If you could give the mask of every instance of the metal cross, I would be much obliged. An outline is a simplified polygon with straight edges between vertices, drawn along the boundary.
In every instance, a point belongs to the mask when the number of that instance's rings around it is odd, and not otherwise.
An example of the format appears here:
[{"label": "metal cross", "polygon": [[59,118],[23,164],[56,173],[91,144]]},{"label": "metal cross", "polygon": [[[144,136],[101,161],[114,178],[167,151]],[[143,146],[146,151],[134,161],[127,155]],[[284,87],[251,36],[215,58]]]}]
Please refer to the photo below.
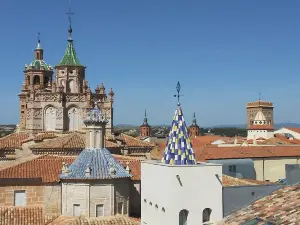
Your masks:
[{"label": "metal cross", "polygon": [[181,88],[179,80],[176,87],[177,92],[177,96],[175,93],[174,97],[177,97],[178,101],[178,105],[180,105],[180,97],[184,95],[180,95],[180,90]]},{"label": "metal cross", "polygon": [[69,12],[65,14],[69,15],[68,16],[69,21],[70,25],[71,28],[72,15],[74,15],[74,14],[71,10],[71,0],[69,0]]},{"label": "metal cross", "polygon": [[259,102],[261,99],[261,92],[259,92]]}]

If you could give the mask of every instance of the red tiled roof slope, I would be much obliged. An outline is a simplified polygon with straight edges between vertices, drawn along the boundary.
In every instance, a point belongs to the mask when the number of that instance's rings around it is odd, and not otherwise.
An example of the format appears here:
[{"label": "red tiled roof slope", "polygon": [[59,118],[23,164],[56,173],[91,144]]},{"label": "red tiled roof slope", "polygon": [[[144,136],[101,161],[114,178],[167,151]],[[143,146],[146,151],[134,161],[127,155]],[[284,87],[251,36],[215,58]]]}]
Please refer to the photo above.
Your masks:
[{"label": "red tiled roof slope", "polygon": [[283,127],[285,128],[292,131],[300,134],[300,128],[290,127]]},{"label": "red tiled roof slope", "polygon": [[53,220],[55,218],[45,218],[43,208],[39,207],[0,207],[0,225],[43,225],[47,224]]},{"label": "red tiled roof slope", "polygon": [[[53,183],[58,181],[61,173],[62,165],[63,162],[70,164],[76,159],[76,156],[61,156],[45,155],[37,157],[32,160],[28,161],[0,170],[0,180],[6,178],[15,179],[19,178],[20,179],[41,179],[41,183]],[[141,169],[140,168],[140,161],[135,158],[131,157],[113,155],[125,168],[127,162],[129,163],[129,167],[131,171],[130,173],[133,175],[132,180],[140,180]]]},{"label": "red tiled roof slope", "polygon": [[217,159],[226,159],[249,158],[259,158],[282,157],[300,157],[300,146],[244,146],[240,146],[236,147],[206,147],[198,149],[194,149],[197,161],[203,161]]},{"label": "red tiled roof slope", "polygon": [[73,225],[84,224],[103,225],[140,225],[140,221],[134,218],[132,218],[125,216],[120,215],[116,215],[116,216],[99,217],[95,218],[90,217],[83,218],[85,217],[72,217],[60,216],[55,220],[48,224],[50,225]]},{"label": "red tiled roof slope", "polygon": [[245,179],[237,178],[229,176],[223,174],[222,177],[222,182],[224,187],[233,186],[245,186],[260,185],[275,184],[275,183],[263,181],[253,180],[249,179]]},{"label": "red tiled roof slope", "polygon": [[125,143],[128,147],[154,147],[155,145],[155,144],[150,142],[146,142],[142,141],[137,138],[127,135],[122,133],[121,136],[121,137]]},{"label": "red tiled roof slope", "polygon": [[274,224],[297,224],[300,220],[300,185],[296,185],[294,186],[290,186],[276,190],[269,195],[258,200],[246,208],[237,211],[233,213],[229,216],[224,219],[225,224],[231,225],[238,224],[243,224],[252,220],[256,218],[260,218],[266,222],[270,222]]},{"label": "red tiled roof slope", "polygon": [[26,133],[12,133],[14,134],[10,134],[0,139],[0,149],[9,150],[13,150],[17,148],[20,148],[22,144],[22,141],[28,138],[30,136]]},{"label": "red tiled roof slope", "polygon": [[7,168],[0,171],[0,179],[7,178],[11,178],[40,179],[42,183],[51,183],[59,181],[59,174],[61,173],[62,163],[65,162],[71,164],[75,160],[76,156],[41,156],[35,159]]}]

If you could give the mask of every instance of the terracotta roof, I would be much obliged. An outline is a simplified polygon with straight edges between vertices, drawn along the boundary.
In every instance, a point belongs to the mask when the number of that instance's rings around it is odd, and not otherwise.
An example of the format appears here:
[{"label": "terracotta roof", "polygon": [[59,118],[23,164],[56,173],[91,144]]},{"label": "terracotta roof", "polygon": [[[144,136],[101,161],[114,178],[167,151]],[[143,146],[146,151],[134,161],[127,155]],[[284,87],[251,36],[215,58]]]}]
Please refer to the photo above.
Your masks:
[{"label": "terracotta roof", "polygon": [[252,220],[256,220],[262,223],[250,223],[253,224],[266,224],[266,222],[277,224],[297,224],[300,220],[300,185],[296,185],[294,186],[290,186],[276,190],[269,195],[258,200],[253,203],[249,206],[243,209],[237,211],[232,214],[224,219],[225,224],[231,225],[238,224],[243,224]]},{"label": "terracotta roof", "polygon": [[300,157],[300,146],[239,146],[237,147],[206,147],[199,149],[195,149],[196,159],[202,161],[217,159],[227,159],[250,158],[258,158],[281,157]]},{"label": "terracotta roof", "polygon": [[[33,159],[29,161],[22,162],[16,165],[13,165],[0,170],[0,179],[7,178],[14,179],[18,178],[23,179],[40,179],[40,182],[45,183],[53,183],[58,181],[61,173],[62,165],[63,162],[70,164],[76,159],[76,156],[60,156],[46,155],[42,155]],[[133,175],[132,180],[140,180],[141,171],[140,168],[140,160],[132,157],[127,156],[113,155],[115,159],[121,163],[125,167],[127,162],[129,162],[129,167],[131,171],[130,173]]]},{"label": "terracotta roof", "polygon": [[283,127],[285,128],[292,131],[300,134],[300,128],[287,127]]},{"label": "terracotta roof", "polygon": [[47,139],[54,138],[58,136],[56,133],[52,132],[42,132],[44,133],[40,133],[35,136],[34,136],[33,140],[36,141],[41,141],[45,139]]},{"label": "terracotta roof", "polygon": [[298,139],[290,139],[286,137],[283,135],[279,134],[275,134],[273,138],[268,139],[263,142],[259,143],[262,144],[275,144],[273,145],[280,144],[290,145],[295,144],[300,144],[300,140]]},{"label": "terracotta roof", "polygon": [[39,207],[0,207],[0,224],[3,225],[10,225],[14,224],[19,225],[43,225],[47,224],[52,221],[53,221],[54,218],[45,218],[43,208]]},{"label": "terracotta roof", "polygon": [[[85,147],[85,134],[76,132],[77,133],[72,132],[74,133],[65,134],[61,136],[55,138],[51,140],[46,140],[40,143],[31,146],[30,148],[34,150],[37,149],[70,149],[68,150],[77,149],[84,149]],[[109,141],[105,140],[105,147],[110,148],[118,148],[121,146],[116,143]]]},{"label": "terracotta roof", "polygon": [[123,133],[122,132],[121,137],[122,139],[128,147],[154,147],[155,145],[155,144],[150,142],[146,142],[142,141],[137,138],[127,135]]},{"label": "terracotta roof", "polygon": [[21,142],[29,137],[30,136],[26,133],[13,133],[11,134],[6,136],[2,138],[0,138],[0,149],[7,150],[13,150],[17,148],[20,148],[22,144]]},{"label": "terracotta roof", "polygon": [[59,217],[51,223],[48,224],[50,225],[73,225],[84,224],[103,225],[140,225],[140,220],[133,218],[132,218],[125,216],[119,215],[114,216],[100,217],[95,218],[89,217],[71,217],[61,216]]},{"label": "terracotta roof", "polygon": [[253,102],[249,102],[247,103],[247,107],[254,107],[263,106],[261,107],[266,106],[273,107],[273,103],[272,102],[268,102],[261,100],[260,100]]},{"label": "terracotta roof", "polygon": [[224,187],[235,186],[245,186],[258,185],[262,185],[275,184],[275,183],[263,181],[254,180],[246,179],[237,178],[229,176],[223,174],[222,177],[222,182]]},{"label": "terracotta roof", "polygon": [[248,125],[248,130],[274,130],[273,126],[265,125],[250,125],[249,127]]},{"label": "terracotta roof", "polygon": [[17,179],[17,178],[26,179],[39,179],[43,183],[50,183],[57,182],[59,179],[58,175],[61,173],[62,165],[63,162],[70,164],[75,160],[76,156],[50,156],[41,156],[29,161],[4,169],[0,171],[0,179],[8,178],[12,178]]}]

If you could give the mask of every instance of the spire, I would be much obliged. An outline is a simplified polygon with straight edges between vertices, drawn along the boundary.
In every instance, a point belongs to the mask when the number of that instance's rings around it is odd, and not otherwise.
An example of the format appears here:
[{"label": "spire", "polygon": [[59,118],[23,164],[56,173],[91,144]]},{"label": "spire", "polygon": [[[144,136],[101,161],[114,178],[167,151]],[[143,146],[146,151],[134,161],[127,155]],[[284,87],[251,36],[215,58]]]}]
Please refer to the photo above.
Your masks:
[{"label": "spire", "polygon": [[37,38],[38,41],[36,49],[41,49],[40,42],[40,33],[38,31]]},{"label": "spire", "polygon": [[56,65],[58,66],[84,66],[82,65],[81,65],[79,60],[76,54],[72,37],[72,15],[74,14],[71,10],[71,6],[69,9],[69,12],[67,13],[69,22],[68,34],[69,32],[68,44],[67,48],[63,57],[59,64]]},{"label": "spire", "polygon": [[194,111],[193,118],[192,125],[197,125],[195,113]]},{"label": "spire", "polygon": [[[181,107],[180,108],[179,97],[177,107],[174,115],[170,131],[167,140],[162,160],[163,163],[174,165],[185,165],[196,164],[195,156],[189,136],[188,131],[183,114]],[[179,92],[177,87],[178,97],[180,90],[180,85],[178,81],[179,87]]]},{"label": "spire", "polygon": [[146,108],[145,111],[144,120],[143,124],[146,125],[148,124],[147,119]]}]

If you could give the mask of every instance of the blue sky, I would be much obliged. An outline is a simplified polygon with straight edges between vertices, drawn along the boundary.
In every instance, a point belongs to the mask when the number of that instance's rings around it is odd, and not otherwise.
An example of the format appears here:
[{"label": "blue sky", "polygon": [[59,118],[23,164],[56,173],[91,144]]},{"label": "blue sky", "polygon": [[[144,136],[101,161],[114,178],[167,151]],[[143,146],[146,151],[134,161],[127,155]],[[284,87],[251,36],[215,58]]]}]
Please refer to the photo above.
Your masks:
[{"label": "blue sky", "polygon": [[[75,13],[73,20],[73,36],[77,53],[81,63],[87,66],[87,78],[92,89],[103,81],[107,90],[111,87],[115,90],[115,123],[138,124],[142,123],[145,107],[148,112],[148,120],[150,124],[170,124],[176,105],[175,93],[177,80],[181,82],[183,96],[181,101],[186,120],[191,121],[195,110],[199,126],[245,123],[245,107],[248,101],[258,100],[258,93],[262,92],[262,98],[275,103],[275,122],[300,122],[300,1],[264,0],[242,1],[238,0],[222,1],[141,0],[113,0],[109,1],[91,0],[84,1],[72,0],[72,9]],[[0,100],[3,107],[0,113],[0,123],[18,123],[19,109],[18,95],[24,78],[23,72],[24,64],[33,60],[33,50],[36,46],[37,32],[41,32],[41,42],[45,52],[44,57],[46,62],[54,65],[60,61],[66,48],[68,22],[66,14],[68,10],[68,0],[43,1],[39,0],[22,1],[12,0],[0,0],[0,25],[1,91]]]}]

